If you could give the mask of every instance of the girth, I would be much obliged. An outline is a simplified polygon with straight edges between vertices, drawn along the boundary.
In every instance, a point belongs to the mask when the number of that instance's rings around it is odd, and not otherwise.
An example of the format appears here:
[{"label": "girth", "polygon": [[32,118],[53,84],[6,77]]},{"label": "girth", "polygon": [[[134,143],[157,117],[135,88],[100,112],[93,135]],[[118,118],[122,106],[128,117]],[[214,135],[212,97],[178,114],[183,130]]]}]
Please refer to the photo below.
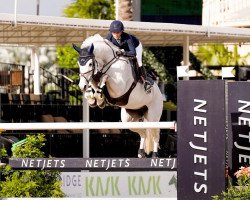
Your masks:
[{"label": "girth", "polygon": [[122,106],[126,105],[128,102],[129,97],[132,91],[135,87],[137,83],[136,79],[132,84],[129,89],[126,93],[119,97],[115,98],[110,97],[109,93],[107,89],[106,84],[103,88],[103,92],[108,102],[113,105]]}]

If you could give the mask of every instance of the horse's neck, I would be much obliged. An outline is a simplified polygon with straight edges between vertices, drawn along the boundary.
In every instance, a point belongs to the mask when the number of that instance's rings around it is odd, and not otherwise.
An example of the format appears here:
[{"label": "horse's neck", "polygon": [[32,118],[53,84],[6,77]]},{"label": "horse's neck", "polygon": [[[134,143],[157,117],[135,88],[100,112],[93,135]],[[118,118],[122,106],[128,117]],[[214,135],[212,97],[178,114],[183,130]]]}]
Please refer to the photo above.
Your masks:
[{"label": "horse's neck", "polygon": [[129,89],[133,82],[134,81],[130,64],[129,62],[121,58],[120,59],[115,62],[115,63],[111,65],[111,67],[107,73],[109,75],[109,79],[108,79],[106,84],[109,92],[110,96],[116,98],[114,97],[119,97],[126,93]]},{"label": "horse's neck", "polygon": [[103,41],[101,42],[97,42],[95,45],[94,52],[95,56],[98,60],[103,62],[104,64],[108,62],[114,58],[114,53],[115,51]]},{"label": "horse's neck", "polygon": [[[102,65],[101,67],[106,64],[110,62],[111,66],[110,67],[107,71],[106,73],[109,77],[106,83],[107,88],[111,97],[115,98],[120,96],[127,92],[134,80],[133,78],[132,71],[130,64],[130,63],[127,58],[122,57],[117,60],[114,59],[115,55],[116,48],[110,44],[108,44],[104,42],[98,42],[98,44],[95,44],[95,48],[94,53],[98,63]],[[109,64],[105,67],[109,68]]]}]

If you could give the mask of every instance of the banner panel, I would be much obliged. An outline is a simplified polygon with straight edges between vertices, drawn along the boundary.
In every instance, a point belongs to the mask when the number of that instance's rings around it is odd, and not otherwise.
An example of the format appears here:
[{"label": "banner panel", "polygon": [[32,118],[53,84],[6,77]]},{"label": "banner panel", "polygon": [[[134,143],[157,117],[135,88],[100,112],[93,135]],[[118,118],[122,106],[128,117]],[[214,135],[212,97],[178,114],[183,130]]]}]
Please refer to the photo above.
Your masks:
[{"label": "banner panel", "polygon": [[102,198],[106,197],[119,198],[161,198],[177,198],[177,188],[176,171],[166,172],[156,172],[152,171],[150,172],[65,172],[61,173],[62,183],[63,181],[62,188],[63,192],[69,197]]},{"label": "banner panel", "polygon": [[250,86],[250,82],[228,82],[228,119],[229,123],[228,130],[228,147],[229,167],[229,171],[231,176],[235,178],[233,174],[243,166],[250,166],[250,92],[249,94]]},{"label": "banner panel", "polygon": [[189,80],[187,81],[178,81],[177,90],[178,94],[177,111],[177,137],[178,135],[177,144],[177,151],[178,157],[177,161],[178,187],[178,199],[185,200],[193,200],[195,199],[210,200],[212,195],[220,194],[225,188],[225,132],[225,89],[223,80],[208,81],[202,80]]}]

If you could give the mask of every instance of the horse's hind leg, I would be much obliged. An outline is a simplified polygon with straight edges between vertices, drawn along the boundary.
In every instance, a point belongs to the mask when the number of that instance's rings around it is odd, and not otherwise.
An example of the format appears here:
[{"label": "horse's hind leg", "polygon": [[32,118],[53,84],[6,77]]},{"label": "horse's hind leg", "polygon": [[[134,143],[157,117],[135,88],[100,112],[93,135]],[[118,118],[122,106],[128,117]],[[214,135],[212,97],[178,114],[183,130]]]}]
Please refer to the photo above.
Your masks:
[{"label": "horse's hind leg", "polygon": [[[148,111],[144,114],[145,120],[146,122],[146,120],[150,122],[159,122],[162,114],[163,104],[162,100],[161,99],[161,93],[158,93],[158,97],[156,94],[155,100],[149,105],[148,106]],[[158,157],[158,152],[160,136],[160,129],[148,129],[146,134],[146,138],[145,145],[146,152],[152,151],[152,157]]]},{"label": "horse's hind leg", "polygon": [[146,156],[146,154],[144,149],[145,143],[145,134],[144,133],[142,134],[139,133],[140,137],[140,144],[138,152],[138,158],[145,158]]},{"label": "horse's hind leg", "polygon": [[159,141],[160,139],[160,129],[151,129],[151,134],[153,134],[153,151],[152,156],[153,158],[157,158],[158,156]]},{"label": "horse's hind leg", "polygon": [[[139,114],[135,111],[129,110],[124,109],[126,108],[122,108],[121,111],[121,118],[122,122],[138,122],[142,120],[142,116],[138,115]],[[138,133],[140,136],[140,146],[138,152],[138,158],[145,158],[146,156],[144,148],[145,147],[146,129],[131,129],[131,131]]]}]

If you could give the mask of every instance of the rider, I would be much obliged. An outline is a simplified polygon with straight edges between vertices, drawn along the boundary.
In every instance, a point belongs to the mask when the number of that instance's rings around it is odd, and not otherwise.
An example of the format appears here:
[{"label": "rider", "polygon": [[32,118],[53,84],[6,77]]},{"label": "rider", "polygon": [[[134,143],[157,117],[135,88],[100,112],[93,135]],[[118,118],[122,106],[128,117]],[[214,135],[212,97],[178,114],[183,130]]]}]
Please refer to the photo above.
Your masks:
[{"label": "rider", "polygon": [[138,70],[142,80],[144,84],[144,88],[146,92],[150,92],[153,84],[151,80],[149,80],[149,77],[147,77],[145,68],[142,65],[142,45],[140,41],[134,36],[124,32],[124,26],[122,22],[118,20],[114,20],[110,25],[109,32],[106,38],[121,49],[122,50],[115,53],[119,56],[135,57],[137,58]]}]

